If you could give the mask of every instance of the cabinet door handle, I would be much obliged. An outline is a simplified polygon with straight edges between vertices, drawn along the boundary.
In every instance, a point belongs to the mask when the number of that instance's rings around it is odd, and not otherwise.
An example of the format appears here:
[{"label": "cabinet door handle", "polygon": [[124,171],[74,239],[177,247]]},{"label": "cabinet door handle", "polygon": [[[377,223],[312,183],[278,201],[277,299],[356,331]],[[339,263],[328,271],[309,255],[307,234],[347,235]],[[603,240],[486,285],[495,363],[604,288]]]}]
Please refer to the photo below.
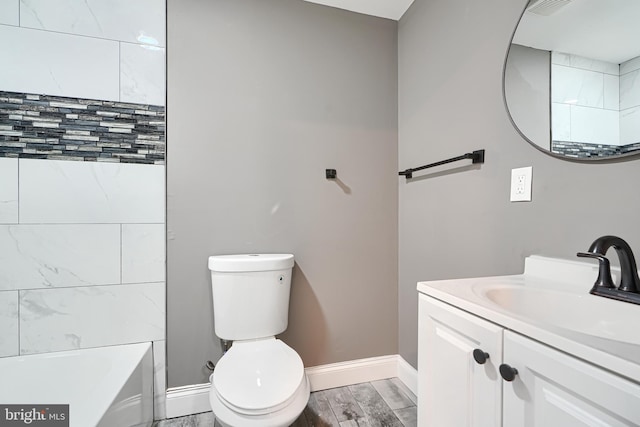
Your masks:
[{"label": "cabinet door handle", "polygon": [[518,374],[518,372],[516,368],[514,368],[507,364],[502,364],[499,366],[499,370],[500,374],[504,380],[509,382],[513,381]]},{"label": "cabinet door handle", "polygon": [[472,354],[474,359],[477,363],[481,365],[486,363],[487,359],[489,359],[490,355],[482,350],[480,349],[474,349]]}]

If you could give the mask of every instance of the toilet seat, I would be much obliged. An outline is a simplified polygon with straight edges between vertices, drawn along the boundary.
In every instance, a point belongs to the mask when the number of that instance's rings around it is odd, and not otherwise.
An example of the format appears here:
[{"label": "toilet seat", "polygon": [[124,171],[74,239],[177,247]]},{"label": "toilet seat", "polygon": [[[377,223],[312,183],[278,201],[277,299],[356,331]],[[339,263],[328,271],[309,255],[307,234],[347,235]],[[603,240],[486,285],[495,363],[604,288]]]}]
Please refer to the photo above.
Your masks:
[{"label": "toilet seat", "polygon": [[253,416],[276,412],[290,405],[293,400],[297,398],[301,388],[308,387],[303,364],[299,355],[282,341],[271,337],[257,340],[236,341],[218,363],[211,377],[212,387],[220,401],[231,410],[240,414]]},{"label": "toilet seat", "polygon": [[216,424],[220,424],[223,427],[287,427],[291,426],[304,410],[310,397],[310,389],[308,380],[305,376],[300,388],[295,392],[294,397],[290,404],[277,411],[259,415],[245,415],[234,411],[221,401],[212,383],[209,395],[209,400],[216,419]]}]

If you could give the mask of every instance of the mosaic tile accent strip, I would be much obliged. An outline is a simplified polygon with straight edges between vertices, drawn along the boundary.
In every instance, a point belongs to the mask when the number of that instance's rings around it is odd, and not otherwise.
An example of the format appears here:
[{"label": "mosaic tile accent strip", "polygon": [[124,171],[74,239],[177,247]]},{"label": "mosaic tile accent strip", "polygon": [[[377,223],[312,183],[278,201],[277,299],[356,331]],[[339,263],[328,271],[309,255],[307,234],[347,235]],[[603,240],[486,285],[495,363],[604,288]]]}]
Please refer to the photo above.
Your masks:
[{"label": "mosaic tile accent strip", "polygon": [[165,164],[165,107],[159,106],[22,93],[0,91],[0,157],[31,158],[58,160],[115,162],[124,163],[153,164]]},{"label": "mosaic tile accent strip", "polygon": [[630,144],[623,146],[624,151],[622,152],[626,153],[634,151],[640,150],[640,142],[636,143]]},{"label": "mosaic tile accent strip", "polygon": [[621,146],[617,146],[602,144],[584,143],[565,141],[552,141],[552,152],[554,153],[576,158],[602,158],[611,156],[624,154],[640,150],[640,143],[629,144]]}]

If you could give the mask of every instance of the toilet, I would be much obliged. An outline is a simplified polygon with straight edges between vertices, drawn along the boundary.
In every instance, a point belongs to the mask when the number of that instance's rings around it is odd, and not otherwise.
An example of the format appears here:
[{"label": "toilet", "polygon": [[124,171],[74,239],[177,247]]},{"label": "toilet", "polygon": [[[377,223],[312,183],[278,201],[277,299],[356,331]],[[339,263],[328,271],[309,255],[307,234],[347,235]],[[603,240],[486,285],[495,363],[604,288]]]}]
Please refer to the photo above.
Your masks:
[{"label": "toilet", "polygon": [[300,356],[290,347],[274,337],[287,329],[291,276],[295,257],[290,254],[248,254],[244,255],[222,255],[209,257],[208,266],[211,272],[215,327],[215,333],[221,339],[234,342],[229,350],[220,358],[210,378],[211,386],[209,396],[211,406],[217,420],[225,427],[286,427],[291,425],[303,411],[309,399],[310,388]]}]

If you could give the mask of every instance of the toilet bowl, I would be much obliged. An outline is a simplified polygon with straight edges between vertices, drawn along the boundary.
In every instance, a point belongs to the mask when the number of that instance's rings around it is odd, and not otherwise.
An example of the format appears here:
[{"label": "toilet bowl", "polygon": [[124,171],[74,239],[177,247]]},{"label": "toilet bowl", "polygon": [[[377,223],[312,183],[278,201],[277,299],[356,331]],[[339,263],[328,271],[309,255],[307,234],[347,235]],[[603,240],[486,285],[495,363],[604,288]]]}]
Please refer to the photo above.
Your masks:
[{"label": "toilet bowl", "polygon": [[288,323],[288,311],[293,255],[286,254],[217,255],[209,258],[209,267],[212,277],[212,291],[214,307],[215,333],[219,338],[233,341],[231,348],[220,358],[211,376],[210,403],[217,420],[225,427],[286,427],[291,425],[303,411],[309,399],[310,389],[301,358],[293,349],[274,336],[286,330]]},{"label": "toilet bowl", "polygon": [[290,426],[303,411],[308,401],[310,392],[309,385],[302,362],[298,354],[283,342],[274,338],[235,342],[229,351],[220,359],[211,377],[210,403],[215,416],[223,425],[236,427],[249,426],[273,427]]}]

